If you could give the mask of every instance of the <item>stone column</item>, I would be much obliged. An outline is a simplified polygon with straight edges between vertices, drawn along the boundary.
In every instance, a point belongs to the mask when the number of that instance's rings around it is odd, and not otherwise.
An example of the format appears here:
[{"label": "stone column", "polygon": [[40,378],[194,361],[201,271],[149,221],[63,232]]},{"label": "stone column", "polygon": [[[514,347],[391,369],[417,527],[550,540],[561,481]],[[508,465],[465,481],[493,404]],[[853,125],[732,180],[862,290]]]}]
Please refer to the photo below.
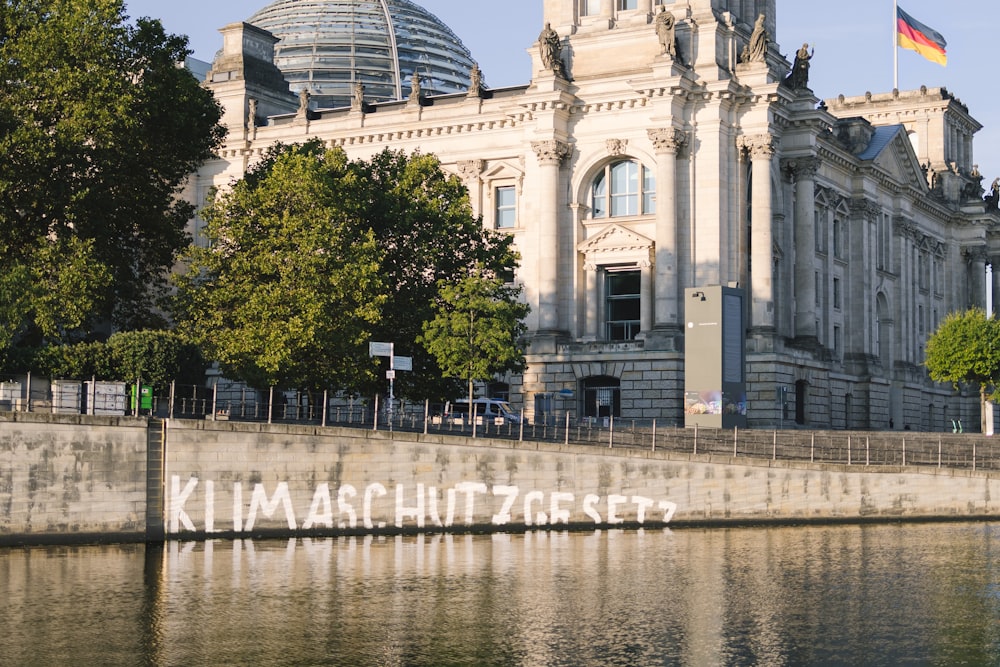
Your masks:
[{"label": "stone column", "polygon": [[820,162],[814,157],[805,157],[787,161],[787,166],[795,181],[794,234],[795,261],[794,265],[795,321],[795,337],[817,337],[816,317],[815,242],[815,176]]},{"label": "stone column", "polygon": [[648,135],[653,144],[657,159],[656,188],[657,196],[655,247],[655,273],[654,292],[655,296],[654,327],[661,328],[679,326],[679,301],[678,242],[676,185],[677,154],[686,141],[686,135],[678,129],[649,129]]},{"label": "stone column", "polygon": [[600,293],[598,280],[600,272],[598,266],[588,260],[584,265],[585,279],[585,309],[585,334],[584,339],[588,341],[597,341],[600,337],[599,327],[600,323]]},{"label": "stone column", "polygon": [[613,19],[615,13],[614,10],[615,4],[614,0],[601,0],[601,16],[608,19]]},{"label": "stone column", "polygon": [[560,329],[559,296],[560,241],[559,234],[560,165],[570,151],[568,144],[555,140],[532,141],[532,147],[539,163],[539,191],[541,195],[539,210],[538,254],[539,262],[538,272],[539,282],[538,286],[539,332],[554,332]]},{"label": "stone column", "polygon": [[985,270],[988,257],[985,247],[968,247],[963,252],[969,268],[969,306],[985,308],[986,294],[985,286],[986,282]]},{"label": "stone column", "polygon": [[651,14],[653,9],[653,4],[652,0],[638,0],[637,5],[638,10],[647,14]]},{"label": "stone column", "polygon": [[653,309],[652,305],[653,289],[653,276],[652,261],[646,260],[639,262],[640,272],[640,333],[649,332],[653,324]]},{"label": "stone column", "polygon": [[749,296],[751,300],[751,323],[753,327],[773,327],[775,322],[773,275],[773,249],[771,167],[773,156],[775,152],[774,137],[768,134],[739,137],[738,147],[747,152],[751,158],[752,178],[751,207],[751,268]]},{"label": "stone column", "polygon": [[[996,316],[1000,316],[1000,257],[993,257],[991,261],[992,273],[992,313]],[[943,288],[939,286],[939,290],[943,292]]]}]

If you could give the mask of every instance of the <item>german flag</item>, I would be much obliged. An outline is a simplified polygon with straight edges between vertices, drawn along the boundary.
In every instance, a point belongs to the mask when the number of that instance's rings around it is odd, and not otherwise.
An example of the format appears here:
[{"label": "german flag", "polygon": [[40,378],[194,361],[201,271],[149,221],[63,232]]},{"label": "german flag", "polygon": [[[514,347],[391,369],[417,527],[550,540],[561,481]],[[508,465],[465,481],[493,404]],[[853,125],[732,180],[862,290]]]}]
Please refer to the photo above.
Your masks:
[{"label": "german flag", "polygon": [[914,51],[926,58],[943,66],[947,65],[946,41],[940,33],[916,20],[897,6],[897,43],[900,47]]}]

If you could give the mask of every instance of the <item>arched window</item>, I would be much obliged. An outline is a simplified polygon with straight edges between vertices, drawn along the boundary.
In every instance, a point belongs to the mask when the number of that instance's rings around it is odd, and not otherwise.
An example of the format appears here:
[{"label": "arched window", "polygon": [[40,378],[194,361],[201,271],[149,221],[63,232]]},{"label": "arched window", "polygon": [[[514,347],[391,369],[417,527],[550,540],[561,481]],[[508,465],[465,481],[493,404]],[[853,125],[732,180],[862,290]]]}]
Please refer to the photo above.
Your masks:
[{"label": "arched window", "polygon": [[594,179],[591,192],[591,206],[593,218],[619,217],[655,214],[655,179],[651,170],[634,160],[622,160],[607,165]]}]

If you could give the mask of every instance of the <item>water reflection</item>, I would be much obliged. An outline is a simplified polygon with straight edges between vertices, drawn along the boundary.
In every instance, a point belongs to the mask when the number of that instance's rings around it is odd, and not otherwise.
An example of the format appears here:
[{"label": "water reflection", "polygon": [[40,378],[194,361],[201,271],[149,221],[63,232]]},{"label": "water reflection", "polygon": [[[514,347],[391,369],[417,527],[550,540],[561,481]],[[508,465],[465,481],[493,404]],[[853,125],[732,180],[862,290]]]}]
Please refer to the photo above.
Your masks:
[{"label": "water reflection", "polygon": [[741,529],[478,535],[171,543],[160,549],[129,546],[0,550],[0,578],[9,612],[0,617],[0,664],[33,664],[504,665],[602,665],[997,664],[1000,660],[1000,588],[994,539],[998,527],[989,523]]}]

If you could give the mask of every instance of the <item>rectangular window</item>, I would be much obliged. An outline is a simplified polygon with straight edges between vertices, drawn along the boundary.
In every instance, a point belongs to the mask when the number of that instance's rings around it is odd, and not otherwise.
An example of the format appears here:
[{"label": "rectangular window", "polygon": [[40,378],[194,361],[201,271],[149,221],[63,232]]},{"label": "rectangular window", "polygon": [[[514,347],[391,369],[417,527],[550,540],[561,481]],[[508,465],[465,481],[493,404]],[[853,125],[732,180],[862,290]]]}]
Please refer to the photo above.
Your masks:
[{"label": "rectangular window", "polygon": [[876,268],[883,270],[890,270],[889,260],[891,235],[891,220],[889,214],[882,214],[878,219],[876,261]]},{"label": "rectangular window", "polygon": [[835,218],[833,222],[833,236],[834,256],[841,259],[844,255],[844,251],[843,226],[840,220]]},{"label": "rectangular window", "polygon": [[835,309],[841,309],[841,282],[839,278],[833,278],[833,305]]},{"label": "rectangular window", "polygon": [[516,195],[516,190],[514,186],[504,186],[495,188],[495,227],[498,229],[509,229],[517,226]]},{"label": "rectangular window", "polygon": [[840,359],[842,356],[842,335],[840,326],[834,326],[833,332],[834,342],[834,346],[833,344],[835,358]]},{"label": "rectangular window", "polygon": [[584,0],[584,15],[589,16],[600,16],[600,8],[601,0]]},{"label": "rectangular window", "polygon": [[825,212],[821,211],[816,211],[815,216],[815,223],[814,227],[815,233],[815,248],[816,252],[825,254],[827,251],[827,240],[826,217]]},{"label": "rectangular window", "polygon": [[640,297],[641,275],[640,271],[629,270],[627,271],[610,271],[606,273],[606,335],[608,340],[615,341],[633,340],[639,332],[640,326],[641,301]]},{"label": "rectangular window", "polygon": [[617,7],[619,11],[630,10],[635,10],[639,7],[637,4],[638,0],[617,0]]}]

